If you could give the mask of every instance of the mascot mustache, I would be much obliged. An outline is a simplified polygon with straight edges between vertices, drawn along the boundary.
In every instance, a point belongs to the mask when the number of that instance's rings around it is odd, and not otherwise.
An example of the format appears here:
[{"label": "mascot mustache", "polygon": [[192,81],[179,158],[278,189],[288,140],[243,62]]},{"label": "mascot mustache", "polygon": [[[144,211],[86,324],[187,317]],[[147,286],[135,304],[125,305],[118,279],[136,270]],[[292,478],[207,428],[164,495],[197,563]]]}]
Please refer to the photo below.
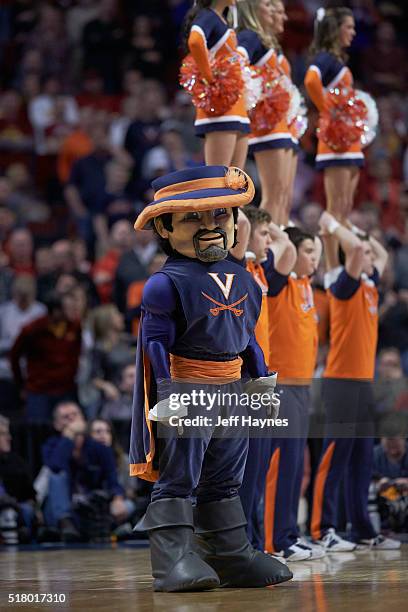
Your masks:
[{"label": "mascot mustache", "polygon": [[[215,228],[214,230],[200,229],[193,237],[193,242],[196,255],[199,260],[206,262],[215,262],[226,258],[228,254],[227,244],[228,240],[226,232],[220,228]],[[211,244],[205,249],[200,249],[200,241],[206,241],[206,236],[208,236],[207,240],[210,242],[218,238],[223,238],[223,246]]]}]

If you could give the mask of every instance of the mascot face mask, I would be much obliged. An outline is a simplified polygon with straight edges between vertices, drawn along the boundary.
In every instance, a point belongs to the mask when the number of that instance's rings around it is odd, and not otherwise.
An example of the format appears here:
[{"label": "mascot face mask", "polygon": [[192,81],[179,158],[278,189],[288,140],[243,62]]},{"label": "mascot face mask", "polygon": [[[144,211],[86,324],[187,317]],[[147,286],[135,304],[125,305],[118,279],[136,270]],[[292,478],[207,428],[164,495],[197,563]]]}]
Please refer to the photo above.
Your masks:
[{"label": "mascot face mask", "polygon": [[204,262],[214,262],[224,259],[234,244],[234,216],[231,208],[219,208],[214,210],[204,211],[193,211],[182,213],[173,213],[172,219],[173,232],[164,228],[160,218],[155,221],[156,229],[162,237],[168,239],[172,248],[179,253],[190,258],[196,258]]}]

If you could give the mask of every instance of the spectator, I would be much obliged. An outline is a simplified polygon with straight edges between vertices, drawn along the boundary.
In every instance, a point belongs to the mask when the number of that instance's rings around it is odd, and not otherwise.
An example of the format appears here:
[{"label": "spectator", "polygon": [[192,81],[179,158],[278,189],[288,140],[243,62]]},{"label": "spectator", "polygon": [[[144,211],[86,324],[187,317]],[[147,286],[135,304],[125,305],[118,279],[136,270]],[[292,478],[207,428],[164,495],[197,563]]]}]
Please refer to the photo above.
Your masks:
[{"label": "spectator", "polygon": [[383,310],[380,317],[379,338],[379,348],[388,347],[397,347],[401,353],[404,372],[408,376],[408,289],[404,289],[397,290],[396,297],[396,301],[391,302],[386,310]]},{"label": "spectator", "polygon": [[[14,153],[31,151],[33,146],[33,138],[32,129],[28,120],[21,96],[17,91],[9,90],[0,95],[0,152]],[[10,156],[6,160],[10,162]]]},{"label": "spectator", "polygon": [[69,45],[62,12],[59,8],[48,3],[43,3],[38,10],[38,22],[29,35],[27,42],[27,48],[37,49],[41,54],[45,66],[49,75],[62,75],[65,80],[65,84],[68,85],[70,81],[69,60]]},{"label": "spectator", "polygon": [[[27,423],[50,423],[54,406],[64,398],[75,398],[75,381],[81,345],[81,326],[79,322],[68,320],[63,298],[54,293],[50,295],[47,301],[48,314],[24,327],[17,338],[10,352],[11,365],[15,382],[27,394],[26,415]],[[24,356],[26,360],[26,375],[23,375],[21,360]]]},{"label": "spectator", "polygon": [[135,206],[126,190],[126,187],[129,181],[129,169],[117,160],[112,160],[105,166],[105,181],[106,185],[104,191],[99,198],[98,207],[95,211],[94,224],[97,229],[100,246],[105,246],[108,241],[108,229],[112,224],[121,219],[134,219],[136,215]]},{"label": "spectator", "polygon": [[145,78],[154,78],[160,80],[163,78],[165,67],[164,57],[163,38],[160,37],[160,33],[154,31],[154,27],[153,20],[146,15],[138,15],[133,19],[132,30],[130,40],[126,54],[125,64],[129,66],[137,66]]},{"label": "spectator", "polygon": [[16,211],[19,221],[25,223],[46,220],[49,216],[49,210],[46,204],[38,198],[32,177],[25,163],[17,162],[9,165],[6,171],[6,175],[10,185],[10,189],[9,206]]},{"label": "spectator", "polygon": [[393,415],[384,419],[381,424],[381,443],[374,448],[374,460],[373,469],[374,487],[377,497],[377,502],[380,515],[382,528],[394,531],[408,531],[408,445],[405,437],[408,432],[406,418],[402,415]]},{"label": "spectator", "polygon": [[100,416],[109,421],[113,422],[118,437],[123,448],[129,448],[130,440],[130,427],[132,412],[133,395],[136,375],[136,369],[134,363],[123,366],[119,378],[118,385],[119,397],[115,400],[105,400],[102,405]]},{"label": "spectator", "polygon": [[134,164],[134,174],[135,178],[133,187],[136,194],[146,188],[146,183],[140,181],[141,171],[144,157],[149,150],[159,144],[161,122],[167,112],[165,105],[166,101],[164,92],[162,87],[157,81],[144,81],[143,98],[143,102],[140,106],[139,116],[129,125],[125,140],[125,148],[133,158]]},{"label": "spectator", "polygon": [[124,321],[123,316],[114,305],[108,304],[94,309],[92,316],[92,325],[94,340],[94,348],[91,359],[92,365],[92,382],[95,387],[101,391],[105,399],[114,400],[119,400],[120,394],[116,384],[123,366],[135,360],[135,351],[130,344],[130,338],[124,334]]},{"label": "spectator", "polygon": [[161,169],[159,164],[159,169],[165,172],[171,172],[198,165],[191,157],[186,150],[184,145],[182,133],[182,125],[173,120],[167,120],[161,125],[160,132],[160,145],[152,149],[146,154],[143,165],[143,172],[146,178],[149,182],[158,176],[157,169],[157,162],[160,158],[162,167]]},{"label": "spectator", "polygon": [[76,161],[90,154],[93,147],[91,139],[89,135],[93,119],[93,113],[91,108],[84,107],[79,110],[79,119],[78,124],[74,130],[63,140],[58,153],[57,167],[58,177],[62,184],[67,183],[71,174],[72,167]]},{"label": "spectator", "polygon": [[125,504],[127,511],[127,516],[131,515],[134,510],[134,501],[136,490],[136,479],[129,476],[129,457],[123,450],[122,446],[116,439],[115,430],[109,420],[104,418],[96,418],[89,424],[89,433],[92,438],[98,442],[112,449],[114,453],[118,479],[126,494]]},{"label": "spectator", "polygon": [[55,76],[51,76],[46,79],[43,86],[41,94],[33,99],[29,105],[29,115],[31,123],[35,133],[36,148],[36,152],[41,155],[49,153],[54,153],[57,151],[51,151],[47,145],[47,138],[52,135],[52,129],[62,125],[68,134],[78,122],[79,117],[77,105],[74,98],[62,95],[62,86],[59,80]]},{"label": "spectator", "polygon": [[119,485],[113,450],[89,437],[87,433],[87,425],[77,403],[64,402],[57,405],[54,412],[54,428],[58,434],[49,438],[43,446],[43,461],[50,471],[48,493],[44,507],[44,514],[47,525],[60,527],[63,541],[77,541],[80,537],[91,538],[96,537],[95,530],[98,526],[96,519],[103,520],[105,536],[110,527],[110,514],[119,520],[127,515],[123,488]]},{"label": "spectator", "polygon": [[96,229],[94,225],[94,216],[99,210],[99,202],[104,192],[105,186],[105,167],[112,157],[107,136],[107,130],[105,124],[99,124],[92,127],[91,136],[93,148],[90,154],[77,160],[73,165],[70,177],[65,189],[65,197],[70,210],[76,222],[79,234],[86,241],[88,246],[92,246]]},{"label": "spectator", "polygon": [[[3,512],[8,514],[9,521],[9,533],[3,535],[0,530],[0,541],[7,538],[10,543],[16,543],[16,535],[21,543],[30,539],[34,525],[36,509],[36,495],[28,468],[24,460],[11,450],[11,438],[8,419],[0,414],[0,518]],[[20,523],[20,531],[12,536],[11,531],[17,532]],[[25,529],[21,529],[22,523]]]},{"label": "spectator", "polygon": [[119,91],[120,83],[120,72],[121,62],[125,45],[125,39],[123,30],[117,17],[117,4],[116,0],[101,0],[98,4],[98,17],[85,25],[82,38],[84,65],[84,69],[93,69],[103,76],[105,92],[109,94],[115,93]]},{"label": "spectator", "polygon": [[407,383],[403,373],[400,351],[393,347],[382,349],[379,354],[377,364],[377,374],[373,388],[376,410],[377,414],[391,411],[394,409],[397,398],[408,389]]},{"label": "spectator", "polygon": [[97,289],[100,300],[104,304],[112,301],[113,285],[117,268],[122,255],[132,249],[135,234],[129,221],[121,220],[113,224],[110,231],[109,243],[110,247],[106,253],[100,258],[96,262],[93,268],[92,276]]},{"label": "spectator", "polygon": [[134,95],[124,98],[122,102],[119,115],[114,118],[111,124],[109,135],[109,139],[113,147],[120,148],[124,147],[126,134],[130,124],[137,119],[140,112],[141,94],[137,96]]},{"label": "spectator", "polygon": [[0,305],[0,379],[11,379],[12,375],[8,358],[8,353],[17,337],[24,326],[46,314],[46,309],[44,305],[35,301],[36,289],[35,281],[32,276],[21,275],[15,278],[12,287],[12,300],[4,303]]},{"label": "spectator", "polygon": [[71,241],[62,239],[55,242],[51,248],[52,271],[42,275],[38,280],[38,295],[40,300],[44,301],[48,293],[56,287],[60,276],[64,274],[71,276],[71,286],[64,289],[67,290],[72,289],[75,283],[80,284],[84,287],[88,295],[88,299],[91,307],[98,303],[98,298],[95,286],[90,276],[86,273],[78,269],[78,264],[75,259],[74,246]]},{"label": "spectator", "polygon": [[28,229],[20,228],[12,231],[7,244],[7,249],[9,257],[9,265],[14,274],[18,275],[22,274],[35,276],[34,259],[34,246],[32,234]]},{"label": "spectator", "polygon": [[[113,300],[122,313],[126,313],[128,308],[132,308],[134,301],[131,294],[135,292],[140,294],[143,286],[148,277],[147,266],[154,256],[157,251],[158,247],[157,241],[147,232],[136,232],[134,238],[133,248],[127,251],[121,256],[116,271],[113,292]],[[145,258],[143,262],[142,257]]]}]

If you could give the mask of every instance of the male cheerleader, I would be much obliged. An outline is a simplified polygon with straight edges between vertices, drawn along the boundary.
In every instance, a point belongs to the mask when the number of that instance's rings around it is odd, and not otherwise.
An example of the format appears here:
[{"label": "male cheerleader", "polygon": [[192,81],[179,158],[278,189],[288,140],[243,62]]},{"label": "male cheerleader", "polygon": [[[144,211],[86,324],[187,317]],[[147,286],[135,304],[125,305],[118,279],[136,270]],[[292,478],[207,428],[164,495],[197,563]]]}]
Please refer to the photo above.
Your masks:
[{"label": "male cheerleader", "polygon": [[[377,534],[370,520],[368,512],[368,493],[371,476],[373,456],[373,434],[371,382],[374,374],[378,329],[378,285],[387,261],[387,252],[374,237],[368,237],[355,227],[350,229],[340,224],[331,214],[324,212],[319,220],[321,232],[328,244],[327,270],[325,284],[329,296],[330,310],[330,346],[323,381],[323,400],[326,417],[326,436],[315,482],[311,526],[312,537],[331,553],[351,551],[357,547],[368,547],[382,550],[399,548],[400,543]],[[343,539],[336,533],[339,491],[344,476],[345,482],[345,500],[347,520],[351,525],[351,541]],[[339,266],[339,259],[333,254],[338,252],[336,241],[340,246],[345,258],[344,265]]]},{"label": "male cheerleader", "polygon": [[[266,551],[287,561],[301,561],[323,557],[324,550],[301,539],[297,524],[297,517],[304,463],[304,453],[308,432],[308,421],[310,409],[310,385],[315,367],[318,343],[317,318],[310,279],[316,271],[321,253],[321,243],[319,239],[295,227],[284,230],[293,245],[294,257],[286,260],[284,268],[278,264],[271,254],[263,265],[268,285],[268,298],[270,349],[268,363],[269,368],[278,371],[278,392],[280,400],[280,418],[288,418],[289,427],[270,439],[269,452],[267,457],[264,499],[264,545]],[[283,233],[272,225],[272,241]]]},{"label": "male cheerleader", "polygon": [[[250,223],[250,235],[247,241],[246,264],[247,269],[262,290],[262,301],[261,312],[255,330],[256,339],[264,354],[266,360],[269,360],[270,346],[270,337],[268,303],[268,284],[263,266],[268,260],[273,260],[277,269],[283,274],[291,269],[296,258],[296,251],[287,234],[271,222],[270,214],[264,209],[260,209],[253,206],[246,206],[244,212]],[[249,441],[249,447],[243,482],[239,492],[243,508],[248,521],[247,530],[248,536],[254,547],[263,550],[263,540],[258,518],[258,506],[263,494],[265,472],[262,466],[269,459],[270,445],[270,439],[263,437],[251,437]],[[244,233],[239,226],[238,235],[239,242],[242,246],[245,242]]]}]

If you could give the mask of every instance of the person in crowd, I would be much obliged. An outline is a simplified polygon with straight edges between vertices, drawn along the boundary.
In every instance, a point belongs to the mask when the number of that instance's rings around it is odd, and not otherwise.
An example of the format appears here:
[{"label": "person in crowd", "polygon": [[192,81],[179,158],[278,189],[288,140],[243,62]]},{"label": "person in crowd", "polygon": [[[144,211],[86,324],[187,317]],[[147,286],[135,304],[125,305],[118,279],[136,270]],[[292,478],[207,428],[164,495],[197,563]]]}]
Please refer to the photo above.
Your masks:
[{"label": "person in crowd", "polygon": [[[36,492],[34,488],[30,472],[26,463],[19,455],[12,451],[11,446],[12,439],[9,427],[9,420],[0,414],[0,542],[11,543],[25,542],[32,537],[36,519]],[[4,523],[2,519],[6,519],[7,530],[3,531]]]},{"label": "person in crowd", "polygon": [[408,391],[408,387],[402,367],[402,363],[400,351],[394,347],[389,347],[381,350],[378,355],[377,362],[377,375],[373,387],[376,414],[380,414],[393,411],[397,398],[403,393]]},{"label": "person in crowd", "polygon": [[6,251],[9,257],[9,267],[15,275],[24,274],[35,276],[34,259],[34,243],[32,234],[27,228],[16,228],[11,233],[6,245]]},{"label": "person in crowd", "polygon": [[[85,533],[90,522],[85,520],[92,510],[105,513],[105,527],[111,516],[118,520],[126,518],[127,514],[123,488],[119,484],[114,454],[111,448],[93,439],[87,432],[87,424],[78,405],[74,402],[61,402],[55,407],[53,420],[56,433],[45,442],[42,449],[43,463],[50,470],[47,496],[43,508],[46,525],[59,527],[63,541],[76,541],[82,537],[89,537],[92,533]],[[97,499],[108,504],[96,504]],[[103,495],[95,493],[101,491]]]},{"label": "person in crowd", "polygon": [[[125,503],[127,511],[126,519],[132,514],[135,508],[134,501],[138,485],[134,478],[131,478],[129,474],[129,456],[124,452],[123,448],[117,439],[115,429],[110,420],[102,417],[98,417],[89,423],[89,435],[95,440],[112,449],[114,453],[116,466],[118,477],[118,481],[125,491]],[[123,512],[121,519],[125,518]]]},{"label": "person in crowd", "polygon": [[98,292],[99,297],[102,304],[110,303],[112,299],[113,285],[117,268],[122,255],[131,250],[135,242],[135,234],[130,222],[124,219],[115,222],[110,229],[109,243],[109,247],[103,256],[96,260],[92,270],[92,277]]},{"label": "person in crowd", "polygon": [[92,316],[92,326],[94,342],[94,349],[91,356],[92,370],[91,376],[93,385],[102,392],[104,398],[116,401],[121,397],[116,383],[123,367],[135,359],[135,351],[131,346],[131,340],[124,332],[124,317],[113,304],[107,304],[94,309]]},{"label": "person in crowd", "polygon": [[[81,324],[77,321],[70,321],[67,316],[65,299],[54,293],[49,295],[46,305],[48,310],[47,314],[25,326],[16,339],[10,351],[10,359],[15,382],[26,395],[26,418],[28,423],[50,423],[52,418],[52,412],[56,404],[66,397],[75,398],[76,386],[75,379],[81,346]],[[26,361],[26,375],[23,371],[21,361],[24,357]]]},{"label": "person in crowd", "polygon": [[[44,301],[48,293],[56,287],[61,275],[69,275],[71,278],[71,283],[81,284],[87,292],[89,304],[93,306],[99,303],[98,295],[94,284],[89,274],[80,269],[80,264],[76,259],[73,242],[66,239],[59,239],[53,243],[51,247],[50,260],[52,263],[51,270],[42,274],[38,279],[37,286],[37,291],[39,300]],[[63,284],[66,288],[65,280]],[[74,288],[72,284],[69,288]]]},{"label": "person in crowd", "polygon": [[8,358],[8,354],[16,338],[24,326],[41,317],[46,314],[46,307],[39,302],[35,301],[36,289],[35,281],[31,275],[22,275],[15,278],[12,285],[12,300],[0,304],[0,379],[11,379],[12,375]]},{"label": "person in crowd", "polygon": [[377,508],[379,512],[382,530],[390,530],[394,532],[406,532],[408,528],[408,445],[406,437],[408,432],[406,416],[394,414],[384,417],[380,423],[380,443],[374,448],[373,471],[373,480],[372,485],[375,491]]},{"label": "person in crowd", "polygon": [[124,448],[128,448],[130,440],[130,425],[132,410],[133,395],[136,375],[135,366],[133,362],[124,366],[121,370],[117,386],[119,397],[116,399],[105,399],[102,404],[100,416],[112,422],[113,422],[116,431],[121,444]]}]

